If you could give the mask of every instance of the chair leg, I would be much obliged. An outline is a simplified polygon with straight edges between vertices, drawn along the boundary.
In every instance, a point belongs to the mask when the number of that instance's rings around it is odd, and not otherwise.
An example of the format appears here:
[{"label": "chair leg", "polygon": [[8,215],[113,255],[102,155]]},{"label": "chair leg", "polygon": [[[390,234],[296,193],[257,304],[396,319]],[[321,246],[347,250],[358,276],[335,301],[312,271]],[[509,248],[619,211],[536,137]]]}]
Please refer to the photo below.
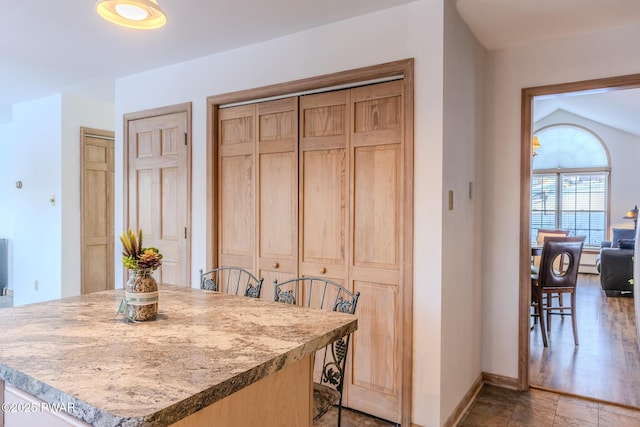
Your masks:
[{"label": "chair leg", "polygon": [[561,293],[558,294],[559,308],[560,306],[559,310],[561,314],[564,314],[563,294]]},{"label": "chair leg", "polygon": [[575,346],[579,346],[578,333],[577,328],[576,307],[576,294],[575,290],[571,294],[571,313],[573,330],[574,340]]},{"label": "chair leg", "polygon": [[543,302],[543,297],[540,293],[539,296],[538,301],[538,310],[540,322],[540,327],[542,335],[544,347],[548,347],[547,334],[545,324],[545,306]]}]

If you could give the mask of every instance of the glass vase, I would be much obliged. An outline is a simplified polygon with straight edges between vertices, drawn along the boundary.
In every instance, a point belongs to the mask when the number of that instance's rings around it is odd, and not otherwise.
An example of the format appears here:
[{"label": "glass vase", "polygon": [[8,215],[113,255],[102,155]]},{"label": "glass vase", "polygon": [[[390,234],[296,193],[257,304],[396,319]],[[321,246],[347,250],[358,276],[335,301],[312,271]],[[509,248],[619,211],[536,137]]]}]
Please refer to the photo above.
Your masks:
[{"label": "glass vase", "polygon": [[152,268],[147,268],[143,269],[129,270],[129,278],[125,287],[126,312],[127,316],[130,321],[139,322],[153,320],[157,318],[158,304],[158,290],[157,283],[152,274]]}]

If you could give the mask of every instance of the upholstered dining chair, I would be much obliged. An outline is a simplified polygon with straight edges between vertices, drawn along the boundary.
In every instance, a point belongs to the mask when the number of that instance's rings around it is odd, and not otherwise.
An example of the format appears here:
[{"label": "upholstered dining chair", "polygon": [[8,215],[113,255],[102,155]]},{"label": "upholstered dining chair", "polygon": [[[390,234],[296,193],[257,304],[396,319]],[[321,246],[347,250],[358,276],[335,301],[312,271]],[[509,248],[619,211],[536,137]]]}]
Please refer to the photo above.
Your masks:
[{"label": "upholstered dining chair", "polygon": [[[578,269],[585,237],[565,237],[547,236],[544,241],[538,274],[531,273],[531,297],[535,315],[539,320],[544,346],[548,348],[547,329],[545,325],[545,316],[548,325],[551,314],[571,314],[575,346],[579,345],[576,314],[576,296]],[[571,297],[571,306],[562,306],[562,312],[559,311],[560,307],[553,307],[550,303],[550,297],[551,293],[569,293]],[[560,267],[559,259],[563,260]],[[548,296],[545,301],[544,295]]]},{"label": "upholstered dining chair", "polygon": [[[569,235],[568,230],[556,229],[539,229],[537,235],[536,239],[536,243],[538,247],[542,247],[544,243],[544,239],[549,236],[557,236],[564,237]],[[531,274],[537,274],[539,268],[540,260],[540,256],[533,256],[532,261]],[[562,294],[551,294],[551,302],[555,299],[557,299],[559,308],[561,313],[564,313],[563,308],[563,299]],[[559,258],[556,262],[556,266],[562,266],[563,260]]]},{"label": "upholstered dining chair", "polygon": [[244,268],[231,266],[223,266],[205,272],[200,268],[200,289],[222,292],[235,295],[243,295],[248,297],[259,298],[263,281],[263,278],[258,279],[250,272]]},{"label": "upholstered dining chair", "polygon": [[[537,233],[536,240],[536,244],[539,248],[543,246],[545,237],[552,236],[566,237],[570,233],[566,230],[558,229],[539,229]],[[535,255],[532,259],[532,274],[536,274],[539,267],[540,261],[540,257]]]},{"label": "upholstered dining chair", "polygon": [[[355,314],[360,292],[352,293],[338,283],[324,278],[310,277],[292,279],[279,283],[274,279],[274,300],[278,302],[334,311],[351,314]],[[313,416],[314,422],[322,417],[332,406],[336,405],[338,409],[338,427],[341,425],[342,396],[346,363],[350,338],[350,334],[329,344],[323,349],[317,351],[314,357],[313,408]]]}]

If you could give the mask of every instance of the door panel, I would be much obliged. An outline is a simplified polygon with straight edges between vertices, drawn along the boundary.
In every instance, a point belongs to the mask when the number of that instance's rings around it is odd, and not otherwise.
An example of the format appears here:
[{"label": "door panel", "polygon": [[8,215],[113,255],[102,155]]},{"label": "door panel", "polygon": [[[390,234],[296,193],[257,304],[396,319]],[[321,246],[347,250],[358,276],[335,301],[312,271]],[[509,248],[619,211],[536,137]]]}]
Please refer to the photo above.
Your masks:
[{"label": "door panel", "polygon": [[352,89],[352,109],[354,118],[351,136],[351,224],[353,237],[349,273],[352,289],[361,293],[357,309],[359,328],[354,334],[349,379],[346,389],[346,405],[391,421],[400,422],[402,417],[402,340],[401,281],[403,222],[402,205],[403,195],[401,182],[403,153],[402,118],[402,86],[399,81]]},{"label": "door panel", "polygon": [[128,121],[129,177],[129,226],[132,230],[143,229],[143,247],[157,247],[163,255],[162,266],[154,273],[159,283],[190,286],[190,262],[188,249],[190,245],[189,231],[190,199],[189,161],[190,153],[188,131],[188,112],[176,112]]},{"label": "door panel", "polygon": [[221,109],[218,115],[219,127],[218,149],[219,153],[218,196],[219,215],[218,230],[218,266],[238,266],[254,272],[255,248],[255,130],[255,105],[244,106]]},{"label": "door panel", "polygon": [[268,300],[274,299],[273,280],[283,281],[297,276],[298,266],[298,97],[284,99],[256,104],[259,126],[258,153],[258,231],[258,272],[264,279],[261,297]]},{"label": "door panel", "polygon": [[300,176],[301,180],[300,199],[300,274],[306,276],[321,276],[340,280],[346,278],[349,235],[348,218],[349,173],[348,169],[349,99],[349,90],[304,96],[300,98],[301,107]]},{"label": "door panel", "polygon": [[397,210],[400,204],[399,197],[400,166],[401,162],[399,145],[372,146],[354,148],[354,164],[357,165],[354,171],[354,219],[354,235],[353,266],[394,269],[398,268],[400,252],[398,235],[400,231]]},{"label": "door panel", "polygon": [[81,294],[114,289],[114,220],[113,201],[114,187],[114,147],[113,132],[86,128],[81,128],[81,192],[80,197],[81,207]]}]

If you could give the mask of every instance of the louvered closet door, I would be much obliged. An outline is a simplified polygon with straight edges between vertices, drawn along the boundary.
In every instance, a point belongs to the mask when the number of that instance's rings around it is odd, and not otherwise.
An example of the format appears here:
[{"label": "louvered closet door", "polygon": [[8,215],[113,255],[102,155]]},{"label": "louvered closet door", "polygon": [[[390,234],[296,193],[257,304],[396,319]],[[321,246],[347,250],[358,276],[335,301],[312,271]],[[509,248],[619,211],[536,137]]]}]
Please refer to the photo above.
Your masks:
[{"label": "louvered closet door", "polygon": [[254,272],[255,246],[255,139],[255,105],[248,105],[218,110],[218,214],[218,266],[238,266]]},{"label": "louvered closet door", "polygon": [[263,299],[273,300],[274,296],[273,280],[281,281],[297,277],[298,264],[298,97],[285,99],[260,103],[256,105],[257,111],[258,193],[258,273],[264,280],[261,295]]},{"label": "louvered closet door", "polygon": [[361,294],[357,309],[358,329],[354,334],[351,369],[346,392],[346,405],[370,414],[399,423],[401,419],[402,326],[401,271],[403,226],[402,222],[402,183],[403,136],[402,85],[400,81],[352,89],[351,94],[351,112],[353,116],[351,134],[351,202],[350,211],[352,243],[349,278],[351,287]]}]

